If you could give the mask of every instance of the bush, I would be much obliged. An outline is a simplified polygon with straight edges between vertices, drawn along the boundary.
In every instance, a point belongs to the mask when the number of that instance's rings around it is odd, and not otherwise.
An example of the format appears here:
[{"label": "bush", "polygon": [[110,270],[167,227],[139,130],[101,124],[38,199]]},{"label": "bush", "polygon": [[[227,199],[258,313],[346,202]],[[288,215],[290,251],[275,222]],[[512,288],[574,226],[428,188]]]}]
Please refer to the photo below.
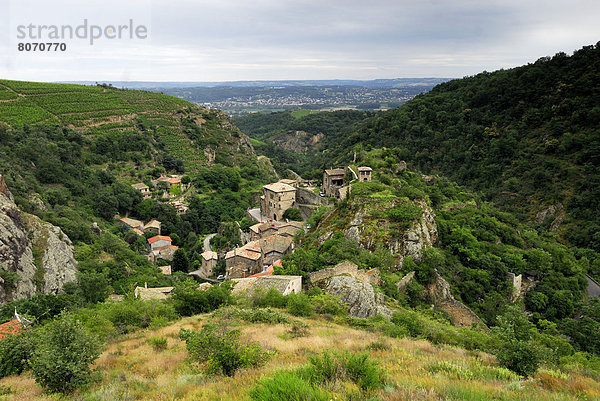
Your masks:
[{"label": "bush", "polygon": [[311,317],[314,313],[314,308],[310,301],[309,297],[305,294],[291,294],[287,296],[287,308],[289,313],[296,316]]},{"label": "bush", "polygon": [[265,294],[264,289],[260,288],[255,290],[252,296],[253,305],[257,307],[266,307],[283,308],[287,305],[287,300],[285,296],[281,294],[281,292],[274,288],[270,288]]},{"label": "bush", "polygon": [[77,317],[82,321],[88,330],[102,338],[107,339],[117,334],[123,334],[131,332],[139,328],[146,328],[152,325],[156,322],[163,322],[165,319],[174,321],[178,316],[172,304],[157,300],[153,300],[143,301],[139,299],[127,299],[117,302],[111,302],[95,305],[94,307],[81,309],[76,313]]},{"label": "bush", "polygon": [[166,337],[162,336],[160,337],[152,337],[147,340],[147,343],[152,346],[155,351],[159,352],[167,349],[168,343],[168,341]]},{"label": "bush", "polygon": [[286,219],[297,221],[302,221],[302,215],[300,209],[296,208],[290,208],[284,211],[283,218]]},{"label": "bush", "polygon": [[498,335],[500,342],[496,352],[497,360],[504,366],[520,375],[529,376],[535,373],[540,364],[542,355],[540,347],[534,340],[534,336],[538,334],[534,326],[520,310],[517,306],[511,305],[504,314],[498,317],[498,326],[494,328],[494,332]]},{"label": "bush", "polygon": [[315,311],[319,314],[325,314],[337,316],[347,314],[347,305],[341,301],[339,297],[331,294],[324,293],[316,296],[310,297],[310,301],[314,307]]},{"label": "bush", "polygon": [[188,279],[175,285],[172,298],[174,301],[175,310],[182,316],[190,316],[196,314],[210,312],[225,304],[231,303],[231,287],[226,285],[218,286],[213,286],[205,290],[198,290],[198,283],[192,279]]},{"label": "bush", "polygon": [[44,388],[51,392],[68,393],[90,382],[92,375],[90,366],[100,354],[101,346],[97,337],[90,334],[85,330],[82,324],[71,315],[63,313],[59,318],[48,323],[34,332],[32,337],[33,343],[33,352],[30,360],[30,364],[36,381]]},{"label": "bush", "polygon": [[273,324],[286,323],[290,323],[291,319],[287,316],[279,311],[268,308],[264,309],[242,309],[235,307],[225,307],[227,308],[222,308],[214,312],[213,316],[219,316],[225,318],[232,318],[254,323],[268,323]]},{"label": "bush", "polygon": [[252,400],[261,401],[279,401],[283,400],[292,401],[326,401],[331,399],[330,395],[322,390],[311,385],[296,375],[290,372],[282,372],[271,378],[267,378],[260,381],[258,385],[253,388],[250,392],[250,396]]},{"label": "bush", "polygon": [[31,346],[27,332],[20,334],[10,335],[0,341],[0,378],[12,375],[17,375],[28,369],[29,365],[28,361],[31,354]]},{"label": "bush", "polygon": [[344,358],[344,363],[347,375],[352,381],[356,383],[365,391],[371,391],[383,386],[383,375],[378,366],[377,362],[369,358],[368,354],[355,354],[347,353]]},{"label": "bush", "polygon": [[240,368],[256,367],[265,363],[270,354],[262,349],[259,345],[253,342],[242,343],[239,338],[240,334],[240,330],[228,330],[226,326],[219,326],[207,324],[199,331],[186,330],[182,328],[180,332],[180,338],[185,341],[188,352],[191,358],[196,361],[202,363],[206,363],[206,371],[211,374],[216,374],[221,373],[227,376],[233,376],[236,371]]},{"label": "bush", "polygon": [[340,380],[348,380],[353,382],[360,386],[363,391],[369,392],[374,390],[383,386],[384,382],[383,377],[383,371],[378,367],[378,363],[370,358],[367,354],[357,354],[345,353],[340,355],[325,351],[319,356],[309,356],[310,365],[299,369],[297,372],[299,376],[314,384],[322,385],[334,382]]},{"label": "bush", "polygon": [[395,324],[399,326],[405,327],[409,332],[410,336],[415,337],[422,335],[424,332],[424,326],[419,317],[417,313],[409,311],[403,310],[399,310],[392,315],[391,321]]}]

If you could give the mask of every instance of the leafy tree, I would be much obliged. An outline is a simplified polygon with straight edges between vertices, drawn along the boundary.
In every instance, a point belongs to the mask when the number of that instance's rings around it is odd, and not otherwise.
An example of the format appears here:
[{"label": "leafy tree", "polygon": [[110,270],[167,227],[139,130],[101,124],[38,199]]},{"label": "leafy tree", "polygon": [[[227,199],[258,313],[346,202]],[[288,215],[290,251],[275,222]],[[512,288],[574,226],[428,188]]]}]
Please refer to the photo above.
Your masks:
[{"label": "leafy tree", "polygon": [[300,209],[296,208],[288,208],[284,213],[282,218],[287,219],[295,221],[302,221],[302,215]]},{"label": "leafy tree", "polygon": [[173,256],[172,266],[174,271],[187,272],[189,267],[189,262],[188,258],[184,249],[181,248],[176,250]]},{"label": "leafy tree", "polygon": [[48,391],[53,392],[69,393],[89,383],[92,378],[92,372],[90,366],[100,354],[101,348],[99,340],[94,336],[89,334],[81,324],[71,314],[63,313],[60,317],[48,323],[33,333],[33,352],[30,360],[30,364],[36,381]]},{"label": "leafy tree", "polygon": [[498,317],[498,326],[494,327],[494,332],[500,337],[500,343],[496,353],[499,362],[508,368],[519,374],[526,376],[533,375],[537,370],[541,361],[542,355],[539,345],[534,341],[534,337],[537,333],[535,327],[519,309],[517,306],[510,306],[504,314]]}]

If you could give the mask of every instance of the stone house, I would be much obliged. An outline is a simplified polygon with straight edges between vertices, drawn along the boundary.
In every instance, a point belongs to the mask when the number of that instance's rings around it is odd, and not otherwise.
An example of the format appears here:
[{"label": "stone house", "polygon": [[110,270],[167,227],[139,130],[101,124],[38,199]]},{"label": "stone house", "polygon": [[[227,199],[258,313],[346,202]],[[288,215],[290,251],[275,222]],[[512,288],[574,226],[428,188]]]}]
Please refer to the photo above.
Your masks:
[{"label": "stone house", "polygon": [[226,272],[228,278],[236,278],[245,277],[262,271],[262,254],[259,252],[255,252],[248,249],[237,248],[227,253],[225,258],[226,264]]},{"label": "stone house", "polygon": [[169,298],[174,287],[163,287],[149,288],[145,287],[136,287],[134,293],[136,298],[143,300],[159,299],[160,300]]},{"label": "stone house", "polygon": [[178,249],[178,247],[173,245],[168,245],[166,246],[158,247],[151,250],[147,258],[155,264],[159,259],[167,260],[169,261],[173,260],[174,254]]},{"label": "stone house", "polygon": [[140,236],[142,232],[143,234],[144,226],[143,222],[138,220],[125,217],[120,219],[121,224],[129,229],[134,230],[140,230]]},{"label": "stone house", "polygon": [[288,236],[292,238],[294,237],[297,232],[303,228],[303,222],[293,221],[288,222],[290,223],[286,223],[278,227],[277,231],[277,235],[284,236]]},{"label": "stone house", "polygon": [[199,272],[202,277],[208,277],[212,276],[217,264],[218,260],[218,254],[213,251],[206,251],[201,254],[201,263],[200,272]]},{"label": "stone house", "polygon": [[169,246],[172,244],[172,240],[169,236],[165,236],[157,235],[152,237],[147,240],[150,245],[150,248],[153,250],[159,248],[166,247],[164,246]]},{"label": "stone house", "polygon": [[296,198],[296,188],[287,184],[280,182],[263,185],[263,194],[260,199],[261,203],[261,211],[262,215],[269,219],[272,219],[276,221],[283,219],[283,215],[286,210],[294,206]]},{"label": "stone house", "polygon": [[369,167],[364,166],[362,167],[358,167],[358,178],[359,182],[370,182],[372,178],[372,169]]},{"label": "stone house", "polygon": [[161,233],[161,222],[157,220],[154,219],[150,221],[145,225],[144,224],[143,231],[146,232],[151,232],[155,233],[158,235],[162,234]]},{"label": "stone house", "polygon": [[260,247],[262,251],[263,260],[263,264],[271,265],[276,261],[280,259],[286,254],[291,253],[293,249],[293,238],[289,236],[276,235],[272,235],[267,237],[260,239]]},{"label": "stone house", "polygon": [[132,187],[137,190],[140,191],[143,196],[143,199],[148,199],[152,197],[152,194],[149,187],[146,184],[142,183],[135,183],[137,184],[132,184]]},{"label": "stone house", "polygon": [[324,171],[323,178],[323,191],[326,197],[339,197],[339,189],[345,186],[346,178],[346,168],[338,168],[336,169],[328,169]]}]

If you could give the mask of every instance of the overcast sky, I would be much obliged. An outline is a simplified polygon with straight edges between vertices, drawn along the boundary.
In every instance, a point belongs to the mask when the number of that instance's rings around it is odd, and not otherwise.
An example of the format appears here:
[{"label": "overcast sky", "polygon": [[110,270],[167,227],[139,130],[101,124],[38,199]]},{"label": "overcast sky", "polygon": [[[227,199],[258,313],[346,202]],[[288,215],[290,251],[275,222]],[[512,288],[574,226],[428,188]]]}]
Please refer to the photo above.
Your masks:
[{"label": "overcast sky", "polygon": [[[600,41],[600,0],[534,0],[361,0],[198,0],[85,0],[0,0],[0,78],[43,81],[87,80],[96,81],[212,81],[296,79],[364,79],[410,77],[457,77],[521,65],[560,51],[568,52]],[[65,52],[18,52],[18,43],[40,41],[16,36],[18,25],[82,25],[85,18],[90,25],[106,26],[133,23],[148,27],[149,35],[144,39],[99,39],[92,45],[84,39],[50,40],[67,44]]]}]

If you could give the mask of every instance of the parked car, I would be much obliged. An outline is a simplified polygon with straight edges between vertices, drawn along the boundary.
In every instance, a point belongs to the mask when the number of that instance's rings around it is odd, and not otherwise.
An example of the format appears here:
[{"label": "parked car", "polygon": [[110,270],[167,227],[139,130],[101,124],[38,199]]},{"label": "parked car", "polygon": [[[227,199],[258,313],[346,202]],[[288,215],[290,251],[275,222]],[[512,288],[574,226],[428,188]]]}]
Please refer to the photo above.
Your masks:
[{"label": "parked car", "polygon": [[223,275],[219,275],[217,278],[217,280],[224,280],[225,278],[225,276]]}]

